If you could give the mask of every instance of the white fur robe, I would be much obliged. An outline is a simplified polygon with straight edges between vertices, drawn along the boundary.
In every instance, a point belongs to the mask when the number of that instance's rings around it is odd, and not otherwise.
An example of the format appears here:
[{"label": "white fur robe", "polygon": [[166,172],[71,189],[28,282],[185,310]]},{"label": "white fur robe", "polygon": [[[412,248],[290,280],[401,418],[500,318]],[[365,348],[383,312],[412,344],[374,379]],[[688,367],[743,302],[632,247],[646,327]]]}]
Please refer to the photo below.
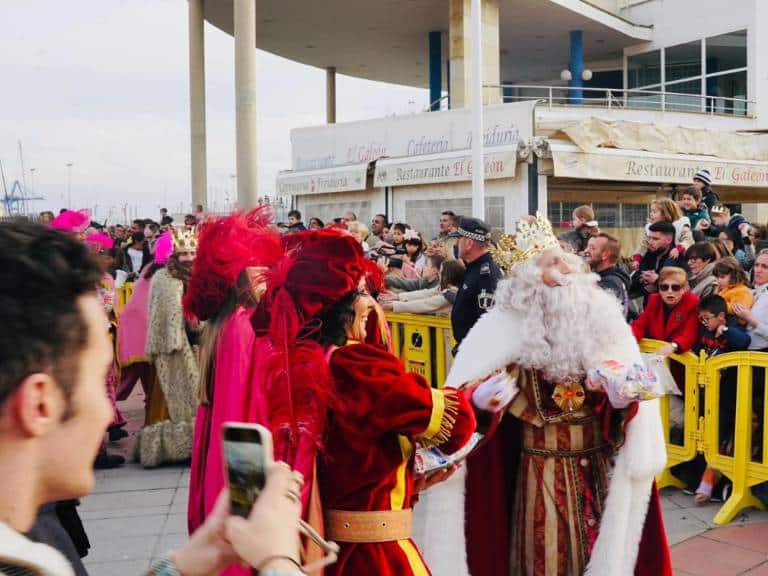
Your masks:
[{"label": "white fur robe", "polygon": [[[639,349],[615,299],[603,290],[586,290],[577,313],[582,321],[588,323],[586,330],[573,330],[588,335],[589,342],[580,341],[578,336],[568,334],[559,344],[562,354],[549,356],[547,350],[530,351],[531,339],[520,334],[531,330],[558,331],[574,325],[574,319],[561,318],[549,323],[533,298],[528,301],[520,294],[528,287],[518,278],[500,282],[497,292],[495,308],[481,318],[462,343],[445,386],[456,387],[480,379],[509,364],[518,363],[525,368],[556,368],[561,356],[579,359],[584,371],[597,366],[604,360],[615,360],[628,365],[641,362]],[[625,443],[618,454],[610,482],[599,534],[586,572],[588,576],[629,576],[633,574],[654,477],[665,466],[666,454],[658,400],[641,402],[638,412],[628,425]],[[440,576],[469,576],[464,538],[464,471],[460,470],[453,478],[422,495],[415,511],[414,537],[432,572]]]}]

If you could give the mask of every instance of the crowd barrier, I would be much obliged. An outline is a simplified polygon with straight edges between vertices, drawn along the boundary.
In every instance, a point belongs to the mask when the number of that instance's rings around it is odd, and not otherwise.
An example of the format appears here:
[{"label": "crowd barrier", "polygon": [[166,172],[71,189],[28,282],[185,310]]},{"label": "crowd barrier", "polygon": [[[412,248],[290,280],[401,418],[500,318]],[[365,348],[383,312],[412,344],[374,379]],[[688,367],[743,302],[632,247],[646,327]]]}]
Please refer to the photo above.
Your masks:
[{"label": "crowd barrier", "polygon": [[[714,517],[714,524],[727,524],[748,506],[765,510],[765,505],[752,494],[752,487],[768,481],[768,441],[763,431],[768,423],[768,352],[733,352],[711,358],[687,352],[669,355],[668,362],[682,393],[682,401],[666,395],[661,401],[661,415],[666,436],[667,466],[657,479],[659,488],[670,487],[682,488],[683,484],[672,472],[673,467],[691,460],[702,453],[709,464],[731,480],[733,487],[731,494]],[[391,328],[393,350],[402,360],[407,370],[422,374],[433,387],[442,387],[451,365],[454,342],[449,317],[441,316],[388,313],[387,318]],[[116,300],[121,311],[132,295],[133,285],[129,282],[118,291]],[[664,342],[643,339],[640,346],[643,352],[653,353],[663,346]],[[673,438],[672,415],[677,411],[677,421],[682,421],[682,431]],[[721,429],[724,422],[733,424],[733,431]],[[733,402],[720,402],[723,397],[735,398],[735,411]]]}]

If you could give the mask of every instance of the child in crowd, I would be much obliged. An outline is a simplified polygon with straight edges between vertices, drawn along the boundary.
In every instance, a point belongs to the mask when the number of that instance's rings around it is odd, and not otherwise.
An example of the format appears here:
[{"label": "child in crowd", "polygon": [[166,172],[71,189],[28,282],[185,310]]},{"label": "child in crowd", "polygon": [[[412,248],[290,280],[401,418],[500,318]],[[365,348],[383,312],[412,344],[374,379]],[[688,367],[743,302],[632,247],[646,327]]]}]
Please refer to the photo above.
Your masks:
[{"label": "child in crowd", "polygon": [[561,240],[568,243],[573,249],[568,252],[574,252],[581,255],[585,249],[590,238],[600,233],[593,209],[588,205],[583,205],[576,208],[572,214],[572,230],[560,236]]},{"label": "child in crowd", "polygon": [[426,261],[424,252],[425,248],[424,243],[419,233],[412,229],[407,229],[404,235],[405,254],[404,258],[414,269],[417,275],[420,276]]},{"label": "child in crowd", "polygon": [[699,222],[703,220],[708,222],[710,218],[706,204],[702,203],[701,191],[691,185],[679,195],[679,204],[682,211],[682,215],[688,218],[692,230],[698,230],[703,229],[698,226]]},{"label": "child in crowd", "polygon": [[[695,349],[696,353],[704,351],[709,358],[720,354],[748,349],[751,339],[748,333],[728,313],[728,307],[724,298],[718,295],[710,295],[702,299],[697,307],[701,326],[699,343]],[[727,454],[732,452],[733,425],[736,402],[736,370],[727,369],[721,372],[719,401],[721,453]],[[707,466],[695,491],[694,501],[698,504],[708,502],[712,497],[713,488],[717,485],[721,478],[720,472],[711,466]]]},{"label": "child in crowd", "polygon": [[632,258],[632,270],[639,270],[640,263],[648,250],[648,246],[649,228],[652,224],[663,221],[669,222],[673,224],[676,232],[675,239],[675,248],[671,251],[670,256],[675,259],[686,251],[694,242],[689,219],[683,215],[679,207],[675,202],[668,198],[658,198],[651,203],[650,214],[649,221],[645,229],[646,233],[641,242],[639,249]]},{"label": "child in crowd", "polygon": [[[734,305],[739,304],[745,308],[751,309],[754,301],[754,296],[747,284],[748,280],[746,274],[742,269],[735,257],[729,256],[722,259],[716,263],[713,269],[713,274],[717,280],[717,294],[723,298],[727,305],[727,314],[734,315]],[[743,321],[739,321],[744,325]]]}]

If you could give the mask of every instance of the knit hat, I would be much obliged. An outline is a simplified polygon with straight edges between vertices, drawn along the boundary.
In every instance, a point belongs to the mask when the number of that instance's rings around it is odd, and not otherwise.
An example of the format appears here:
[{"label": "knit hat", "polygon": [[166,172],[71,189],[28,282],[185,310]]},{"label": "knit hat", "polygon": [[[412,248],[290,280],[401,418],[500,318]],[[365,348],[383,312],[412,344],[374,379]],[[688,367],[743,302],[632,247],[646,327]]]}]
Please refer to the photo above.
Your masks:
[{"label": "knit hat", "polygon": [[708,186],[710,186],[712,182],[710,172],[706,169],[699,170],[694,176],[692,180],[699,180]]}]

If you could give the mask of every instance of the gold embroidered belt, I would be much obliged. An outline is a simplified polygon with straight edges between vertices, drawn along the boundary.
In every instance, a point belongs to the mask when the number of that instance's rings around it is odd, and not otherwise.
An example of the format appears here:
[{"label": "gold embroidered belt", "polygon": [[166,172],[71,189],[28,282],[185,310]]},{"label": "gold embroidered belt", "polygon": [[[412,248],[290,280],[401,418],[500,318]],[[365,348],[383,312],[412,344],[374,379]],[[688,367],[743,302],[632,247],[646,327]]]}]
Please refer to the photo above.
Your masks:
[{"label": "gold embroidered belt", "polygon": [[555,450],[539,449],[523,447],[523,453],[536,456],[553,457],[576,457],[588,455],[604,451],[608,444],[602,444],[591,448],[571,450]]},{"label": "gold embroidered belt", "polygon": [[412,509],[403,510],[377,511],[352,511],[328,510],[325,514],[325,523],[326,537],[330,540],[349,543],[370,543],[394,541],[409,539],[412,533]]}]

